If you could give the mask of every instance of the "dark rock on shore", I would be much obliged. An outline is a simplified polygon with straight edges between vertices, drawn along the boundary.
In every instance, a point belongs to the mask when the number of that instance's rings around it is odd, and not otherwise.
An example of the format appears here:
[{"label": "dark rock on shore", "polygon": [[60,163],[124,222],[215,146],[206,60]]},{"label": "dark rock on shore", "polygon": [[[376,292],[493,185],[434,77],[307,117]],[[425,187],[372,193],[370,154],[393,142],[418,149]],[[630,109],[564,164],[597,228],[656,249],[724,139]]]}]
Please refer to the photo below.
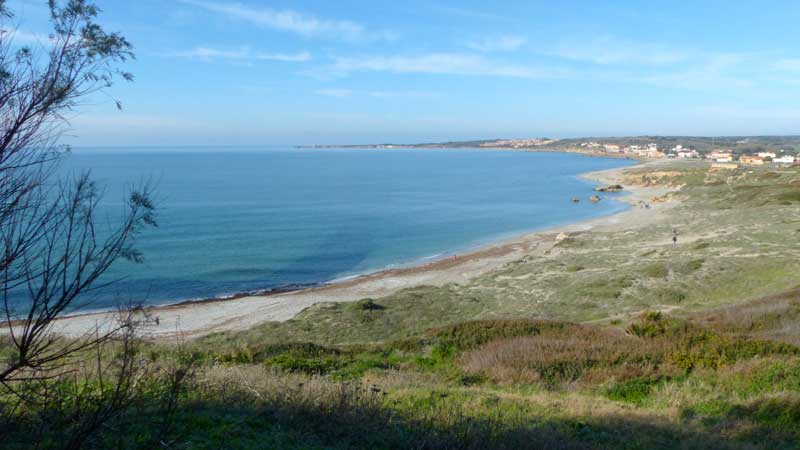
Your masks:
[{"label": "dark rock on shore", "polygon": [[600,192],[618,192],[623,190],[624,189],[622,185],[616,184],[615,185],[611,185],[604,187],[599,187],[595,188],[595,191]]}]

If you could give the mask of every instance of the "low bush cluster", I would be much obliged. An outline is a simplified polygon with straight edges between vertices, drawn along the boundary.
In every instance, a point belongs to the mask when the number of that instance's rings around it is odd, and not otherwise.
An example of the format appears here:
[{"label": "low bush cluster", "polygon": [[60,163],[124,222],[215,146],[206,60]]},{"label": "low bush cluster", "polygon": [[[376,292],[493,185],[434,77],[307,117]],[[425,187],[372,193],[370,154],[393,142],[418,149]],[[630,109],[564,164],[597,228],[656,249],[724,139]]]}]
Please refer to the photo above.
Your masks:
[{"label": "low bush cluster", "polygon": [[627,326],[627,334],[622,334],[612,329],[563,324],[543,328],[535,335],[498,339],[464,353],[459,358],[459,364],[468,373],[486,375],[490,381],[505,384],[539,383],[551,389],[574,383],[593,385],[604,383],[621,383],[612,388],[615,395],[621,398],[637,398],[646,394],[653,385],[686,374],[700,368],[716,369],[754,358],[775,355],[800,355],[800,348],[784,343],[724,336],[685,321],[667,317],[658,311],[645,314],[637,321]]}]

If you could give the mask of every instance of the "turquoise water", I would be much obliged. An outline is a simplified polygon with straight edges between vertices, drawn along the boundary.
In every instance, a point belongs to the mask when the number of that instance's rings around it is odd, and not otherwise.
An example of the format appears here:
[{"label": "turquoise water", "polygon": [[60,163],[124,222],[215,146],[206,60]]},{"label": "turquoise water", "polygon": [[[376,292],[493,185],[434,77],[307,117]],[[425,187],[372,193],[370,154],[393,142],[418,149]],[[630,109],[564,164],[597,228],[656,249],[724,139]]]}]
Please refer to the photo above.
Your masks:
[{"label": "turquoise water", "polygon": [[[160,227],[143,235],[138,243],[147,260],[142,264],[120,263],[106,279],[121,278],[116,283],[93,294],[91,308],[105,308],[129,299],[155,304],[320,283],[352,275],[451,254],[513,234],[615,213],[627,207],[621,202],[610,200],[591,205],[587,200],[595,185],[577,176],[585,172],[629,165],[631,161],[597,158],[561,153],[532,153],[472,150],[309,150],[288,148],[192,150],[192,149],[149,149],[77,150],[64,162],[64,172],[91,169],[95,179],[106,189],[102,211],[113,217],[121,206],[124,187],[148,177],[157,185]],[[579,205],[571,202],[573,195],[585,199]]]}]

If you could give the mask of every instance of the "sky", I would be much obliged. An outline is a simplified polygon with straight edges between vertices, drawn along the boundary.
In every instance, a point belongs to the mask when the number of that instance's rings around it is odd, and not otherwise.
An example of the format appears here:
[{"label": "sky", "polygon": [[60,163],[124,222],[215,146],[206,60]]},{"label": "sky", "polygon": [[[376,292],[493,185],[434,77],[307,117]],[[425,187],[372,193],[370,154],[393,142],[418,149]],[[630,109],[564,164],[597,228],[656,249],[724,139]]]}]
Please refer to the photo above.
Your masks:
[{"label": "sky", "polygon": [[[99,21],[108,31],[119,31],[133,43],[137,59],[122,67],[136,76],[133,83],[119,82],[70,117],[71,130],[64,140],[75,146],[280,145],[313,144],[405,143],[500,138],[647,135],[731,135],[800,134],[800,1],[700,1],[497,1],[209,0],[95,0],[102,11]],[[16,28],[18,44],[38,43],[48,32],[46,0],[7,0],[16,16],[3,26]],[[121,101],[124,109],[118,112],[113,100]]]}]

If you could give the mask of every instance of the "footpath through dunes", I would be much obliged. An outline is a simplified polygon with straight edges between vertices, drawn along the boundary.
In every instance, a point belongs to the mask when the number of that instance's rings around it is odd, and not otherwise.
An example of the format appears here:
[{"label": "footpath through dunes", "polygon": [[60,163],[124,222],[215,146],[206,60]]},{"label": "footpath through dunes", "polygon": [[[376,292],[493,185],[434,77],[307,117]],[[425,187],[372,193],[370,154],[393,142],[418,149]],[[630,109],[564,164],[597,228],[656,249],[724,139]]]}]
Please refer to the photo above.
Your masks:
[{"label": "footpath through dunes", "polygon": [[[383,298],[409,288],[422,286],[439,287],[464,284],[482,275],[500,270],[509,264],[523,259],[551,257],[554,247],[565,234],[595,230],[620,231],[630,227],[639,227],[665,219],[664,211],[672,207],[674,202],[667,202],[646,210],[637,206],[664,195],[671,190],[663,187],[628,185],[625,196],[617,198],[635,206],[622,213],[527,234],[486,246],[465,254],[445,258],[415,267],[387,270],[320,287],[278,294],[246,296],[232,299],[192,302],[148,309],[145,331],[150,336],[171,336],[179,333],[189,338],[219,331],[242,330],[264,322],[287,321],[306,309],[320,303],[346,303],[368,298]],[[96,326],[110,326],[115,318],[114,314],[101,313],[78,315],[61,320],[57,325],[60,332],[69,335],[77,335]],[[585,176],[604,185],[612,185],[618,182],[622,173],[618,168]],[[571,206],[566,197],[565,207]]]}]

